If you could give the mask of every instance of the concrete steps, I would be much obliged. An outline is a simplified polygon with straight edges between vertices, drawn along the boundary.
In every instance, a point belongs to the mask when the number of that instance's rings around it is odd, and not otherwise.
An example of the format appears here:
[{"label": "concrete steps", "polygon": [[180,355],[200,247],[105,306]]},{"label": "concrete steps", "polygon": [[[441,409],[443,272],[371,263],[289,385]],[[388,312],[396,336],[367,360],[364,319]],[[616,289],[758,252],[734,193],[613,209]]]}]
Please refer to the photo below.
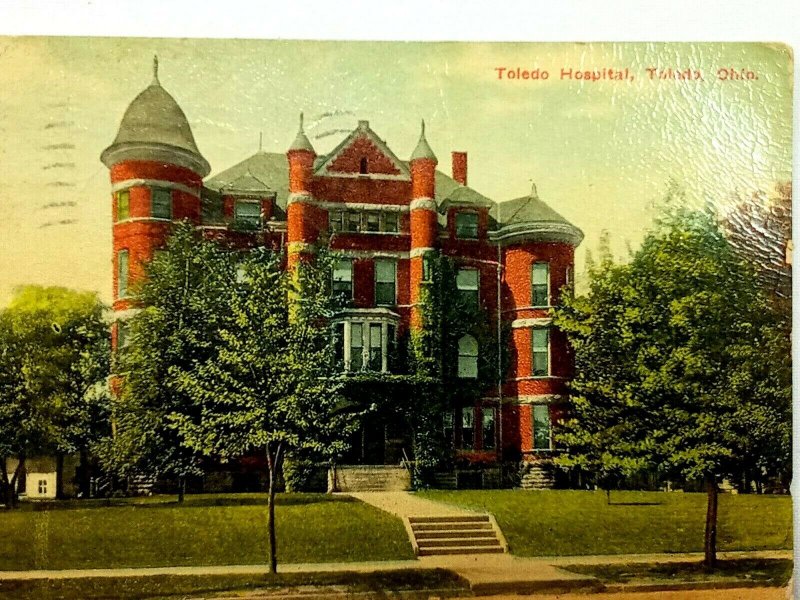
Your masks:
[{"label": "concrete steps", "polygon": [[408,517],[408,521],[417,554],[421,556],[479,554],[500,554],[506,551],[505,541],[491,515],[467,515]]}]

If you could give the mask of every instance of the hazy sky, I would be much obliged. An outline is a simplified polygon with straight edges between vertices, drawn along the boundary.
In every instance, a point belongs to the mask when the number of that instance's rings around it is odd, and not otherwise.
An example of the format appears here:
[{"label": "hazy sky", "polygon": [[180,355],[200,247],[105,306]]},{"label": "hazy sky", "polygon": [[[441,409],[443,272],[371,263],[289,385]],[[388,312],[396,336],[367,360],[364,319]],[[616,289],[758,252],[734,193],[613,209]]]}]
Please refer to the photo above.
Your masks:
[{"label": "hazy sky", "polygon": [[[216,173],[255,153],[262,130],[265,150],[283,152],[295,136],[299,110],[305,111],[309,134],[319,154],[329,151],[345,133],[316,138],[327,131],[352,128],[364,118],[401,158],[409,157],[418,137],[420,118],[426,118],[428,140],[440,159],[440,170],[450,173],[450,151],[468,151],[470,185],[498,202],[527,194],[534,180],[542,198],[587,234],[577,254],[580,273],[586,248],[595,249],[600,231],[609,229],[616,253],[639,242],[670,177],[682,183],[692,199],[724,202],[732,192],[771,188],[774,182],[791,178],[791,57],[786,47],[746,44],[527,44],[274,42],[208,40],[69,38],[0,38],[0,204],[6,217],[0,220],[0,306],[6,303],[15,285],[34,283],[96,290],[109,302],[111,287],[111,205],[107,170],[99,161],[100,152],[112,142],[125,107],[152,79],[152,54],[160,56],[160,81],[186,112],[199,148]],[[633,80],[588,82],[561,78],[561,70],[627,69]],[[548,70],[548,80],[498,79],[498,67]],[[701,70],[703,80],[650,79],[649,69]],[[717,69],[749,69],[757,80],[719,81]],[[346,110],[337,116],[320,119],[319,115]]]}]

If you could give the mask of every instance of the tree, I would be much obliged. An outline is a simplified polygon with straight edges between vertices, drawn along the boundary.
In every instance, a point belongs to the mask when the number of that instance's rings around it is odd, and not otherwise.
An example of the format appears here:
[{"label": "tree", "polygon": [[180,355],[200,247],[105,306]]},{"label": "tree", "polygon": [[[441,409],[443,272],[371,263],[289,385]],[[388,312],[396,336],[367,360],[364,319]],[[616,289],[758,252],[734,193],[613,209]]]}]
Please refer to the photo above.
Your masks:
[{"label": "tree", "polygon": [[203,455],[189,445],[174,423],[184,420],[197,420],[201,416],[190,397],[177,386],[170,371],[186,369],[195,361],[201,361],[213,355],[218,342],[220,322],[227,309],[225,303],[228,288],[235,284],[235,256],[218,244],[204,240],[189,223],[176,226],[165,247],[146,267],[146,277],[135,291],[139,310],[123,325],[128,328],[127,343],[117,349],[115,363],[114,432],[99,449],[100,460],[107,470],[121,476],[143,474],[151,477],[168,476],[178,480],[178,501],[183,502],[187,477],[202,474],[200,465]]},{"label": "tree", "polygon": [[626,476],[651,470],[669,478],[705,479],[708,499],[705,539],[705,565],[715,566],[718,481],[723,477],[738,477],[746,468],[788,470],[791,438],[789,353],[776,328],[776,319],[752,269],[741,261],[720,230],[713,215],[673,208],[658,222],[628,264],[616,265],[606,260],[591,271],[588,294],[578,297],[567,294],[554,319],[574,346],[577,373],[571,399],[571,418],[560,427],[556,437],[565,450],[559,464],[595,472],[601,477]]},{"label": "tree", "polygon": [[[105,431],[107,425],[108,397],[105,389],[109,366],[109,345],[105,308],[94,293],[75,291],[57,287],[26,286],[17,291],[8,307],[0,313],[0,463],[0,472],[6,505],[15,505],[18,480],[25,467],[26,458],[35,454],[61,454],[81,452],[84,473],[89,448]],[[16,458],[17,464],[10,478],[6,470],[9,457]]]},{"label": "tree", "polygon": [[341,393],[342,382],[336,376],[335,351],[329,323],[334,311],[330,293],[330,261],[319,255],[313,263],[301,262],[294,270],[286,271],[281,268],[280,257],[258,248],[241,262],[242,282],[227,289],[225,318],[219,329],[219,343],[210,357],[193,360],[191,364],[170,369],[179,390],[192,400],[200,419],[175,414],[171,422],[188,445],[199,453],[227,460],[252,452],[263,452],[266,458],[268,481],[268,523],[270,572],[276,572],[275,499],[277,477],[286,452],[311,451],[322,456],[335,456],[346,451],[346,441],[357,427],[356,415],[348,408]]}]

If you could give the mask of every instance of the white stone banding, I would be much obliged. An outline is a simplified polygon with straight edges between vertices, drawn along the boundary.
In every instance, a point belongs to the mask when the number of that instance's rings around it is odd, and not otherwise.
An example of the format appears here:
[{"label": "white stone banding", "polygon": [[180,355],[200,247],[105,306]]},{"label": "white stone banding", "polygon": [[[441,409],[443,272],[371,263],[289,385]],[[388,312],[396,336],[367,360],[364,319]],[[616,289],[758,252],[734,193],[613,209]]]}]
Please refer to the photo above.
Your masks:
[{"label": "white stone banding", "polygon": [[125,190],[135,187],[145,187],[165,189],[176,190],[186,193],[200,199],[201,194],[199,189],[190,187],[183,184],[166,180],[154,179],[148,179],[136,178],[119,181],[113,184],[111,190],[114,192]]},{"label": "white stone banding", "polygon": [[428,210],[436,212],[437,210],[437,205],[434,199],[425,197],[421,198],[416,198],[411,201],[409,207],[410,211],[419,210]]}]

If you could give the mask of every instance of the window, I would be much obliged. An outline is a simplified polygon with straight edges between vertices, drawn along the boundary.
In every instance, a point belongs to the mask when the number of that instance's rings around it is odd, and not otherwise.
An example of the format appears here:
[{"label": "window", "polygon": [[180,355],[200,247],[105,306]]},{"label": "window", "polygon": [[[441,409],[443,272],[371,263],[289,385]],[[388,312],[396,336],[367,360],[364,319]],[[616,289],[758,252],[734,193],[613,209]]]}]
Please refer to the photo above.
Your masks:
[{"label": "window", "polygon": [[171,190],[155,188],[151,190],[151,217],[155,218],[168,219],[172,219],[172,199]]},{"label": "window", "polygon": [[456,280],[460,301],[471,308],[478,308],[479,293],[478,289],[479,273],[477,269],[471,268],[459,268],[457,274]]},{"label": "window", "polygon": [[398,351],[396,335],[396,326],[389,324],[387,327],[387,347],[386,370],[390,372],[394,371],[397,365],[398,355]]},{"label": "window", "polygon": [[474,337],[466,335],[458,340],[458,378],[478,378],[478,344]]},{"label": "window", "polygon": [[373,212],[366,214],[366,231],[371,232],[376,232],[380,231],[380,214]]},{"label": "window", "polygon": [[344,299],[352,299],[353,295],[352,274],[353,265],[351,260],[347,259],[339,259],[334,266],[333,276],[332,291],[335,298],[344,297]]},{"label": "window", "polygon": [[443,415],[443,434],[444,440],[448,443],[452,444],[453,440],[454,426],[454,416],[452,412],[445,412]]},{"label": "window", "polygon": [[237,200],[235,204],[234,213],[234,219],[236,222],[251,228],[256,228],[260,227],[261,221],[261,207],[260,202],[243,200]]},{"label": "window", "polygon": [[342,220],[344,213],[340,211],[331,211],[329,214],[329,224],[331,232],[339,232],[343,230]]},{"label": "window", "polygon": [[335,363],[340,370],[345,370],[344,334],[345,323],[341,322],[339,323],[335,323],[333,327],[334,345],[334,355]]},{"label": "window", "polygon": [[378,372],[389,372],[393,366],[392,356],[396,353],[396,326],[389,322],[372,320],[368,321],[355,321],[347,320],[335,324],[332,333],[334,340],[337,363],[344,371],[359,371],[366,370]]},{"label": "window", "polygon": [[460,212],[456,214],[456,237],[466,239],[478,239],[478,214],[474,212]]},{"label": "window", "polygon": [[359,173],[363,175],[368,173],[368,161],[366,157],[362,157],[360,160],[359,171]]},{"label": "window", "polygon": [[398,213],[394,212],[386,212],[382,214],[383,218],[383,232],[396,233],[399,231],[399,224]]},{"label": "window", "polygon": [[350,371],[359,371],[363,369],[364,365],[363,348],[364,348],[363,339],[363,332],[364,328],[362,323],[352,323],[350,333]]},{"label": "window", "polygon": [[121,190],[116,193],[117,213],[117,221],[121,221],[130,218],[130,190]]},{"label": "window", "polygon": [[117,321],[117,350],[127,347],[130,342],[130,324],[126,321],[119,320],[121,321]]},{"label": "window", "polygon": [[551,450],[551,425],[548,405],[538,404],[533,406],[533,450]]},{"label": "window", "polygon": [[371,323],[369,326],[369,363],[368,368],[372,371],[382,371],[382,325],[379,323]]},{"label": "window", "polygon": [[531,301],[533,306],[541,307],[550,305],[549,292],[549,264],[544,262],[535,262],[532,267],[532,273],[531,277],[532,283],[532,296]]},{"label": "window", "polygon": [[495,448],[495,412],[494,408],[488,407],[482,407],[482,448],[485,450],[491,450]]},{"label": "window", "polygon": [[566,286],[568,290],[572,291],[574,283],[573,280],[573,270],[572,266],[567,266],[566,269],[565,276]]},{"label": "window", "polygon": [[41,479],[37,481],[39,482],[37,487],[39,496],[40,495],[46,495],[48,487],[47,483],[48,483],[46,479]]},{"label": "window", "polygon": [[463,449],[472,449],[474,446],[474,441],[475,437],[474,432],[475,408],[471,407],[462,408],[461,432],[462,436],[461,439],[462,443],[461,445]]},{"label": "window", "polygon": [[422,282],[433,282],[433,267],[434,257],[431,252],[428,252],[423,255],[422,270],[423,268],[422,278]]},{"label": "window", "polygon": [[396,302],[396,262],[389,260],[375,260],[375,301],[376,305],[394,305]]},{"label": "window", "polygon": [[129,273],[129,250],[120,250],[117,254],[117,276],[118,290],[117,297],[122,298],[126,297],[128,293]]},{"label": "window", "polygon": [[351,232],[359,232],[361,229],[361,214],[357,212],[347,212],[346,215],[346,231]]},{"label": "window", "polygon": [[534,328],[532,331],[532,352],[533,356],[532,361],[532,373],[534,377],[542,377],[550,375],[549,342],[549,329],[545,328]]}]

